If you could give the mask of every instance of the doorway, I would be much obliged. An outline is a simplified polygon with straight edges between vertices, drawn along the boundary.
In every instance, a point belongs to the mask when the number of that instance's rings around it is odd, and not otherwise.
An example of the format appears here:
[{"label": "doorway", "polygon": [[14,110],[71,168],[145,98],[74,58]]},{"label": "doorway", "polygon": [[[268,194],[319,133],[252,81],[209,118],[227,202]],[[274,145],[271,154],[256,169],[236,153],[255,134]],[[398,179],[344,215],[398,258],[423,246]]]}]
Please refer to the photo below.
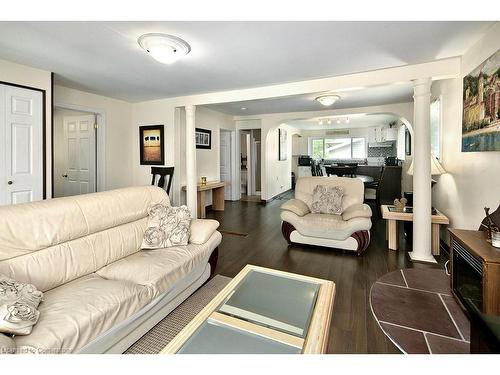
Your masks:
[{"label": "doorway", "polygon": [[261,202],[261,129],[251,129],[249,130],[242,130],[240,134],[241,172],[240,170],[241,186],[241,201],[250,201]]},{"label": "doorway", "polygon": [[102,122],[101,114],[84,108],[71,108],[56,105],[54,109],[53,142],[53,197],[62,197],[90,193],[102,190],[101,171],[99,160],[101,153],[99,152],[100,136],[98,129]]}]

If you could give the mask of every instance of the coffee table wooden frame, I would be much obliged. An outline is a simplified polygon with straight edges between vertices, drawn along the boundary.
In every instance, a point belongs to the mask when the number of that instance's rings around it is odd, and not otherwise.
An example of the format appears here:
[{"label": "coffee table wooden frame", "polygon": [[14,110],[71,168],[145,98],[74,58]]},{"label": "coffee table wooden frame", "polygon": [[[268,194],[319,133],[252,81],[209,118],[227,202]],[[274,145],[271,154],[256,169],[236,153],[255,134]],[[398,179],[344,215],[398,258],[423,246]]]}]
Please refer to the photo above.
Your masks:
[{"label": "coffee table wooden frame", "polygon": [[[203,310],[199,312],[187,326],[162,350],[160,354],[175,354],[203,323],[208,319],[254,334],[287,344],[301,349],[302,354],[318,354],[325,353],[327,348],[329,331],[335,294],[335,284],[331,281],[271,269],[252,265],[246,265],[218,295],[211,300]],[[320,284],[316,302],[312,315],[308,331],[305,339],[230,316],[215,311],[243,279],[252,270],[314,283]]]}]

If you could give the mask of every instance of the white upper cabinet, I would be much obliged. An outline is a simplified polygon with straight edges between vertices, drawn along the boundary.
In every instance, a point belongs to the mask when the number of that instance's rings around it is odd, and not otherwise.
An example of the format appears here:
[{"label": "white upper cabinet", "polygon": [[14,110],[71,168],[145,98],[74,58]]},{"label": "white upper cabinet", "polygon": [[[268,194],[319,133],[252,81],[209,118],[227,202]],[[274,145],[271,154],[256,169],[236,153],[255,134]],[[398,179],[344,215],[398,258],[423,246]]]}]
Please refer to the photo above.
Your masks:
[{"label": "white upper cabinet", "polygon": [[393,127],[387,127],[383,128],[384,138],[386,139],[383,141],[396,141],[398,138],[398,130],[396,126],[391,126]]}]

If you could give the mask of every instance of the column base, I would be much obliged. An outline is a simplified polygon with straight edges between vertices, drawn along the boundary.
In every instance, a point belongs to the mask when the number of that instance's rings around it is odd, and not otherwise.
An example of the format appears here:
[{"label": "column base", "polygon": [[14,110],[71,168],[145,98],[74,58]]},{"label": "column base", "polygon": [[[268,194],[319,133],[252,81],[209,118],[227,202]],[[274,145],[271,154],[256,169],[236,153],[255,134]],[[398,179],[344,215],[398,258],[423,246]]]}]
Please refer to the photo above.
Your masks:
[{"label": "column base", "polygon": [[415,262],[419,262],[432,263],[436,264],[437,262],[435,258],[432,255],[424,256],[417,254],[414,253],[416,252],[408,252],[408,254],[411,260]]}]

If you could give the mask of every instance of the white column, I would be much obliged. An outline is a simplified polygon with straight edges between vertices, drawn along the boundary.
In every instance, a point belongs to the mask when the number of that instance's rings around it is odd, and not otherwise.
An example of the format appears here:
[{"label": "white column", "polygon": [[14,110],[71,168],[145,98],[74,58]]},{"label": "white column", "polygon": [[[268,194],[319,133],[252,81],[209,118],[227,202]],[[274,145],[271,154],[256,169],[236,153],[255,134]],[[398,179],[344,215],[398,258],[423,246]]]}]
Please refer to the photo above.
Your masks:
[{"label": "white column", "polygon": [[195,133],[195,113],[196,107],[192,105],[185,106],[186,116],[186,191],[187,205],[191,212],[191,218],[197,218],[197,181],[196,158]]},{"label": "white column", "polygon": [[431,152],[430,135],[430,98],[431,78],[423,78],[414,81],[414,139],[413,174],[413,251],[409,253],[410,258],[415,261],[431,262],[436,263],[436,261],[432,255],[431,244],[431,179],[430,156]]}]

